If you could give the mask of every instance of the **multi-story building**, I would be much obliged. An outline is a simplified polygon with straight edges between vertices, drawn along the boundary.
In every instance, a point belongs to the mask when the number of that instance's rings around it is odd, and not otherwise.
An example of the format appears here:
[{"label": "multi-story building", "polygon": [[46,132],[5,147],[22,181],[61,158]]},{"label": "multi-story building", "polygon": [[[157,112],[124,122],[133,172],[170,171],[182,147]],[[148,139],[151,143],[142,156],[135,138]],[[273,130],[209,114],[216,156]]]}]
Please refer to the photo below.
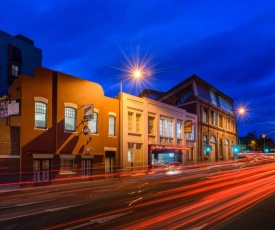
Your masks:
[{"label": "multi-story building", "polygon": [[197,116],[194,114],[186,112],[186,110],[151,99],[144,97],[138,97],[121,92],[119,96],[121,112],[120,113],[120,126],[121,132],[120,136],[121,150],[121,165],[124,170],[138,170],[145,171],[151,168],[153,162],[178,162],[184,165],[188,165],[188,161],[197,161],[195,154],[196,150],[196,144],[195,133],[197,120]]},{"label": "multi-story building", "polygon": [[20,75],[9,89],[9,98],[1,98],[0,137],[0,164],[1,184],[14,181],[29,182],[48,182],[53,183],[59,180],[72,177],[89,178],[96,174],[102,173],[110,175],[119,163],[119,110],[119,103],[117,99],[104,96],[104,91],[99,84],[37,66],[34,72],[34,76]]},{"label": "multi-story building", "polygon": [[[208,160],[213,161],[225,160],[233,158],[233,147],[237,142],[237,126],[235,112],[234,114],[233,100],[229,97],[202,79],[195,75],[193,75],[188,78],[166,92],[165,93],[161,93],[157,100],[164,103],[175,106],[175,107],[184,109],[188,112],[197,115],[197,134],[196,132],[197,140],[197,159],[200,161]],[[207,154],[206,149],[206,145],[210,145],[210,153]]]},{"label": "multi-story building", "polygon": [[22,35],[13,36],[5,32],[0,30],[0,96],[6,95],[8,93],[8,89],[12,84],[14,80],[18,78],[19,74],[25,74],[31,76],[33,76],[35,66],[42,66],[42,50],[34,46],[34,42],[30,39]]}]

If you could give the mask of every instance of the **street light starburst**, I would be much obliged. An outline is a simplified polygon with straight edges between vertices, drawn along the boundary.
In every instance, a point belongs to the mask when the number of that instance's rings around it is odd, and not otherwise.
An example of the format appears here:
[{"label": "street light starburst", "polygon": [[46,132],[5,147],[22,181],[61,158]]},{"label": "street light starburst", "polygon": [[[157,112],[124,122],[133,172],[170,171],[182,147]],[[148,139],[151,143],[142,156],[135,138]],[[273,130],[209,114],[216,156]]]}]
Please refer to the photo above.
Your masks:
[{"label": "street light starburst", "polygon": [[158,64],[151,64],[152,59],[155,54],[155,51],[150,53],[148,52],[142,55],[140,53],[140,45],[139,45],[135,47],[135,50],[131,45],[130,54],[126,54],[126,52],[119,46],[120,50],[123,54],[123,58],[124,59],[120,60],[121,64],[120,67],[113,67],[121,71],[121,75],[120,79],[124,80],[128,80],[128,90],[126,91],[132,91],[133,87],[135,87],[135,91],[139,93],[144,89],[145,89],[147,84],[151,85],[150,81],[152,80],[151,78],[157,69],[153,68]]}]

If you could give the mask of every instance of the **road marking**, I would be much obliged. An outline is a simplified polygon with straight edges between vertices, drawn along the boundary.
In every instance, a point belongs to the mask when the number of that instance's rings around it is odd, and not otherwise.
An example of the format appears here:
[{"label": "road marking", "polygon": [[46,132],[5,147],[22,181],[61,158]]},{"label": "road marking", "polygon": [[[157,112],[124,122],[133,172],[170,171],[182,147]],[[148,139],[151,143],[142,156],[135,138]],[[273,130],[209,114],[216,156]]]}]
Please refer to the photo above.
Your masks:
[{"label": "road marking", "polygon": [[54,199],[51,199],[47,200],[37,201],[26,203],[14,205],[17,206],[23,206],[35,204],[40,203],[51,201],[56,200]]},{"label": "road marking", "polygon": [[91,219],[90,222],[85,223],[78,225],[74,226],[64,229],[65,230],[72,230],[76,229],[90,225],[94,224],[99,223],[99,224],[107,222],[128,214],[134,212],[132,211],[128,211],[130,212],[121,213],[113,215],[100,218],[95,219]]},{"label": "road marking", "polygon": [[79,205],[89,204],[87,203],[81,203],[83,204],[78,204],[74,205],[61,207],[57,208],[49,209],[33,213],[26,214],[18,216],[9,217],[1,219],[0,218],[0,222],[3,221],[14,219],[20,218],[23,217],[35,215],[43,213],[52,212],[58,211],[60,210],[67,209],[72,207],[81,206]]},{"label": "road marking", "polygon": [[87,203],[83,203],[79,204],[73,205],[61,207],[50,209],[45,210],[45,212],[53,212],[61,210],[70,208],[80,206],[85,204],[89,204]]},{"label": "road marking", "polygon": [[48,200],[36,201],[32,202],[19,204],[13,205],[8,206],[0,207],[0,210],[3,209],[11,208],[16,207],[25,206],[34,204],[46,202],[56,200],[54,199],[50,199]]}]

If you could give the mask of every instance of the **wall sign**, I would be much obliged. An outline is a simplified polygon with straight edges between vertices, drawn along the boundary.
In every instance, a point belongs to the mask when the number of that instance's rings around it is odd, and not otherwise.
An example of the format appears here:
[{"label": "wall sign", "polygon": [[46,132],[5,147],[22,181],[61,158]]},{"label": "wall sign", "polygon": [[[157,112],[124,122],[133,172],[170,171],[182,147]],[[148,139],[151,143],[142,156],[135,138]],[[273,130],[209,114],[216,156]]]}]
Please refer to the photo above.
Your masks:
[{"label": "wall sign", "polygon": [[94,108],[93,104],[89,105],[84,106],[84,120],[91,120],[93,118],[93,114]]},{"label": "wall sign", "polygon": [[184,133],[192,133],[192,120],[186,120],[184,123]]},{"label": "wall sign", "polygon": [[89,135],[91,131],[90,127],[87,125],[85,126],[84,126],[82,131],[84,135]]}]

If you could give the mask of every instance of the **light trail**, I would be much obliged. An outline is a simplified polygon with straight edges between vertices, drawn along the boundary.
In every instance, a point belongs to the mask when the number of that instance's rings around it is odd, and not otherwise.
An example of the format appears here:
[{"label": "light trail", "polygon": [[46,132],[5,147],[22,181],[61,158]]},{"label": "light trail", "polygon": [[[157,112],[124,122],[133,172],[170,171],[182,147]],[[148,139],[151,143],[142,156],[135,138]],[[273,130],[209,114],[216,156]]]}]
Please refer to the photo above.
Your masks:
[{"label": "light trail", "polygon": [[[274,160],[270,161],[263,158],[259,161],[268,161],[268,164],[258,165],[258,162],[249,161],[245,162],[237,162],[233,170],[222,171],[214,165],[209,164],[195,171],[190,170],[189,174],[183,170],[182,176],[162,176],[150,181],[145,181],[146,176],[140,183],[130,179],[123,183],[111,184],[107,185],[103,183],[95,189],[91,187],[87,187],[74,191],[60,191],[59,195],[63,202],[66,202],[66,207],[72,207],[83,199],[91,199],[91,203],[82,208],[89,210],[103,209],[108,210],[99,214],[90,210],[90,215],[82,218],[50,226],[44,229],[75,229],[87,226],[91,229],[110,229],[110,225],[113,230],[124,229],[200,229],[208,229],[242,212],[271,194],[275,192],[275,165]],[[120,199],[112,201],[108,203],[100,202],[102,198],[121,193]],[[62,206],[54,205],[45,209],[57,211],[61,210]],[[166,189],[158,191],[154,189],[157,186],[162,186],[166,185]],[[24,199],[28,199],[27,195],[22,196],[16,196],[11,199]],[[30,204],[44,194],[38,193],[34,201],[28,201]],[[44,199],[50,199],[52,194],[45,194]],[[38,208],[33,211],[38,213],[44,211]],[[96,209],[91,209],[96,201]],[[89,197],[87,197],[87,191],[91,191]],[[96,223],[93,220],[101,220]],[[187,181],[194,181],[188,184]],[[74,202],[75,198],[79,200]],[[21,211],[17,213],[19,215]]]}]

